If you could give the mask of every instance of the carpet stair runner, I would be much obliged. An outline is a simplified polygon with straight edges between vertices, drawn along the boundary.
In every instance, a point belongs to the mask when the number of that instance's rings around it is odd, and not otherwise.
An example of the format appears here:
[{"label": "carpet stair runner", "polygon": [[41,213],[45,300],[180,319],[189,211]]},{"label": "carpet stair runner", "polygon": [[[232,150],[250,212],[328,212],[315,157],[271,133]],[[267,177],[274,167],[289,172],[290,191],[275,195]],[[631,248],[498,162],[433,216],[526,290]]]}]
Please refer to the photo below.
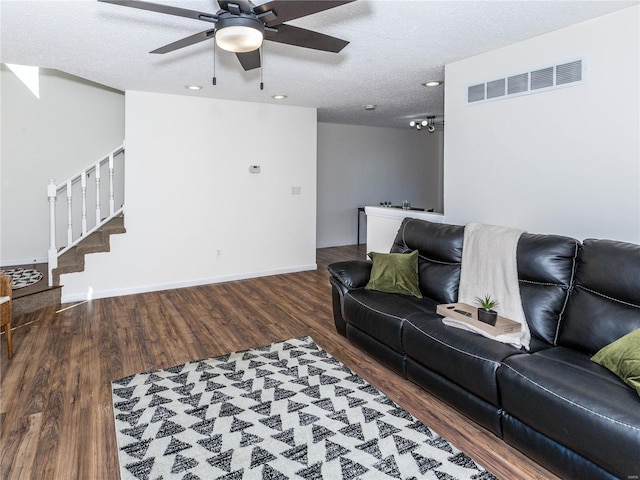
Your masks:
[{"label": "carpet stair runner", "polygon": [[110,235],[117,234],[127,233],[124,224],[124,215],[120,215],[112,219],[99,229],[88,236],[72,248],[63,254],[58,259],[58,267],[53,270],[53,285],[56,286],[60,285],[60,275],[64,274],[84,271],[85,265],[85,255],[91,253],[106,252],[110,252]]}]

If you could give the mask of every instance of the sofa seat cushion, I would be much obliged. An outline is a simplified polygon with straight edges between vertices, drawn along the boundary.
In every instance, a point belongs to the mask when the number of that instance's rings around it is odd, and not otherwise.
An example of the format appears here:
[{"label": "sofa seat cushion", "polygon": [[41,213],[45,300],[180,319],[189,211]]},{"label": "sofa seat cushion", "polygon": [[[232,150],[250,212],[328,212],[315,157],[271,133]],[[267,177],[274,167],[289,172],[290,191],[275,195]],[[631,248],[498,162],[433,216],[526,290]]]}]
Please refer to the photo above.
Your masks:
[{"label": "sofa seat cushion", "polygon": [[440,316],[428,314],[414,316],[406,321],[402,335],[402,340],[406,355],[428,369],[437,373],[494,405],[499,407],[499,402],[496,378],[496,372],[502,361],[509,356],[521,354],[525,352],[510,345],[499,342],[465,330],[444,325]]},{"label": "sofa seat cushion", "polygon": [[419,299],[415,297],[399,294],[387,293],[363,289],[350,290],[344,297],[344,318],[351,324],[397,352],[403,353],[401,334],[404,320],[418,314],[428,312],[435,312],[437,304],[428,298]]},{"label": "sofa seat cushion", "polygon": [[527,355],[518,355],[507,358],[498,372],[498,385],[503,409],[517,419],[553,440],[590,459],[605,470],[624,478],[638,472],[640,445],[640,400],[635,391],[607,369],[590,361],[589,355],[563,347],[555,347]]}]

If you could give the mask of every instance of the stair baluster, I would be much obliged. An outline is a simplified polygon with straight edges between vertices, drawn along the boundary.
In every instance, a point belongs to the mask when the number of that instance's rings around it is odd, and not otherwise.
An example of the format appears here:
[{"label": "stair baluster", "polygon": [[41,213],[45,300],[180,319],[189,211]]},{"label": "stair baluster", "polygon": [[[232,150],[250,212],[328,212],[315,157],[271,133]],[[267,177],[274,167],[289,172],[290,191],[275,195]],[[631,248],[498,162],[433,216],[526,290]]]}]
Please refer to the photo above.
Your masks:
[{"label": "stair baluster", "polygon": [[86,201],[87,179],[87,174],[84,170],[81,174],[81,186],[82,208],[82,235],[86,235],[87,229],[87,208]]},{"label": "stair baluster", "polygon": [[109,193],[109,208],[110,216],[113,216],[115,210],[114,187],[114,163],[113,152],[109,156],[109,165],[108,163],[109,171],[109,184],[110,188]]},{"label": "stair baluster", "polygon": [[55,180],[51,179],[48,184],[47,191],[49,202],[49,242],[48,259],[49,281],[49,286],[52,286],[52,270],[57,267],[56,231],[56,212],[55,210],[57,191]]},{"label": "stair baluster", "polygon": [[73,235],[72,212],[72,183],[70,179],[66,183],[67,210],[67,244],[71,244],[73,241]]},{"label": "stair baluster", "polygon": [[95,170],[96,192],[96,222],[100,222],[101,218],[101,212],[100,191],[100,180],[101,176],[100,171],[100,163],[102,162],[97,162],[95,166]]}]

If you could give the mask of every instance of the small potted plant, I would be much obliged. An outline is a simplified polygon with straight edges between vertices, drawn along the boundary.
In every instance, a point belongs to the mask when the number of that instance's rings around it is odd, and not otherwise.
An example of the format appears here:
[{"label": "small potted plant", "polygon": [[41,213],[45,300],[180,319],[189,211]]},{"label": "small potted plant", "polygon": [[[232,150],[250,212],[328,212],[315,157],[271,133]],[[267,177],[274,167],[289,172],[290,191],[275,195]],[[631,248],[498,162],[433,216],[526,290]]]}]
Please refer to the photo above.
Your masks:
[{"label": "small potted plant", "polygon": [[498,305],[498,301],[493,299],[490,294],[486,294],[484,298],[476,297],[475,300],[479,306],[477,310],[477,316],[478,320],[484,323],[494,326],[497,320],[497,312],[492,309]]}]

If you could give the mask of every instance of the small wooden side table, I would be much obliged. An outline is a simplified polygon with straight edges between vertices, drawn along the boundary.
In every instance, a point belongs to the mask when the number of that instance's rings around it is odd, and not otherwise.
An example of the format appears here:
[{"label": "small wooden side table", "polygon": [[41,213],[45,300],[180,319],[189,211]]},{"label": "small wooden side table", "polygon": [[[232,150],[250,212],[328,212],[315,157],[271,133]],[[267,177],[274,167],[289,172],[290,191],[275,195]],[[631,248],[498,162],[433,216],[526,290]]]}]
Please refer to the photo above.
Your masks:
[{"label": "small wooden side table", "polygon": [[4,325],[5,335],[7,340],[8,358],[11,359],[13,355],[12,336],[11,332],[12,312],[12,279],[8,276],[4,275],[0,275],[0,327]]}]

